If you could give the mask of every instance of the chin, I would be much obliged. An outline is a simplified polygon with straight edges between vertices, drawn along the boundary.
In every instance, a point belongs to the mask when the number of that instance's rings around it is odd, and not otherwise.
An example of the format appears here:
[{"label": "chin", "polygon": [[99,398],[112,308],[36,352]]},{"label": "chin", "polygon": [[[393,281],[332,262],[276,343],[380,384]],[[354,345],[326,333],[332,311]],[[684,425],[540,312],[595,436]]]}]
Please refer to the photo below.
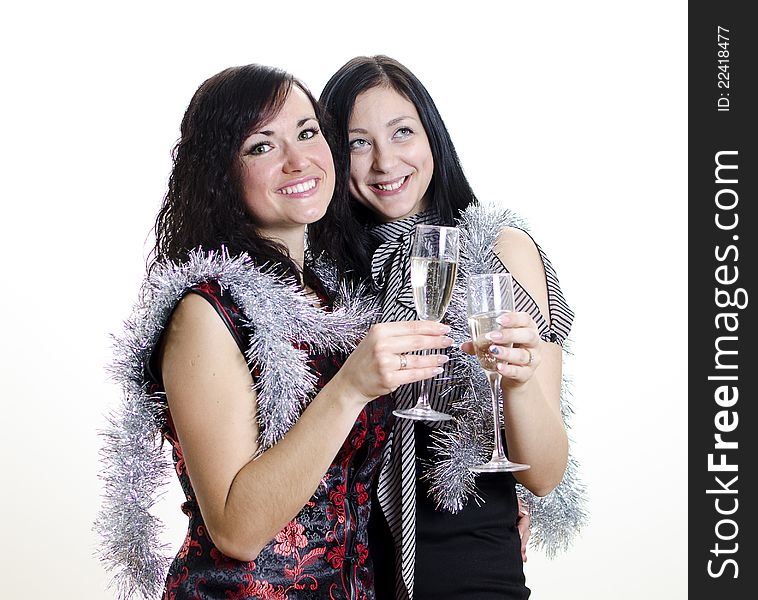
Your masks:
[{"label": "chin", "polygon": [[415,206],[396,206],[392,207],[383,207],[383,210],[375,211],[377,218],[385,222],[400,220],[418,212]]},{"label": "chin", "polygon": [[318,210],[313,210],[305,211],[301,216],[302,222],[307,225],[315,222],[321,219],[326,213],[326,207]]}]

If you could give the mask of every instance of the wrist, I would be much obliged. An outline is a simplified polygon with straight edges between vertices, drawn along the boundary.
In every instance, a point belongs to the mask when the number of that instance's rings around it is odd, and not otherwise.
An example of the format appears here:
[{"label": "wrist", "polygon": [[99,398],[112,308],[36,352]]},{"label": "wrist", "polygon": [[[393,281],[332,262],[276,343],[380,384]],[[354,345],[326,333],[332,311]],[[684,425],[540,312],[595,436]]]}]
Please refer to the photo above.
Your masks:
[{"label": "wrist", "polygon": [[361,392],[359,387],[355,385],[345,373],[341,369],[325,387],[323,391],[327,391],[333,403],[339,406],[340,410],[359,413],[367,403],[374,399],[365,395]]},{"label": "wrist", "polygon": [[505,400],[509,402],[518,402],[527,400],[531,393],[532,379],[522,382],[507,380],[504,377],[502,380],[501,389]]}]

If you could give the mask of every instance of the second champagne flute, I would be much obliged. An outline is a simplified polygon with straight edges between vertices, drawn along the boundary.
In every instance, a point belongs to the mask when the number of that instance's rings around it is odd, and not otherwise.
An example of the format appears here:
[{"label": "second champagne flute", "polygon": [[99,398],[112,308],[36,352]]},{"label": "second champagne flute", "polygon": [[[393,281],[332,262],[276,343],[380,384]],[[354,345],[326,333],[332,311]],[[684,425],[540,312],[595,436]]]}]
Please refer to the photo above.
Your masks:
[{"label": "second champagne flute", "polygon": [[491,458],[487,463],[470,467],[473,472],[511,472],[529,469],[529,465],[511,462],[506,456],[502,430],[501,412],[499,399],[501,376],[497,369],[497,362],[489,349],[493,343],[485,336],[490,332],[501,330],[502,326],[497,321],[498,317],[514,310],[514,299],[512,277],[507,273],[475,275],[469,277],[467,290],[469,325],[477,357],[486,374],[489,383],[494,425],[494,446]]},{"label": "second champagne flute", "polygon": [[[456,276],[459,253],[459,232],[458,228],[427,225],[417,225],[415,231],[415,236],[411,254],[411,282],[417,316],[423,320],[440,321],[444,315],[451,298]],[[416,420],[435,421],[450,420],[451,416],[431,408],[428,397],[428,380],[421,380],[420,385],[420,394],[416,404],[413,408],[393,411],[396,416]],[[423,355],[429,354],[429,350],[424,350]]]}]

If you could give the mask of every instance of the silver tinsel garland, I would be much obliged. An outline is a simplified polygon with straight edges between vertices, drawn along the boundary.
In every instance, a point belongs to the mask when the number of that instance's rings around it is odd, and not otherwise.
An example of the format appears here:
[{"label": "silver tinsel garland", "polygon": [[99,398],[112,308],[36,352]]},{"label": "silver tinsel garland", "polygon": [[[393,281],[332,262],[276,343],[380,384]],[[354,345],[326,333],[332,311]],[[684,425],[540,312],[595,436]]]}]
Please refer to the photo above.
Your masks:
[{"label": "silver tinsel garland", "polygon": [[167,549],[159,543],[161,522],[150,512],[169,476],[171,463],[163,447],[160,432],[166,416],[165,397],[149,393],[145,375],[145,367],[173,309],[189,288],[205,281],[216,280],[240,309],[250,333],[250,345],[246,353],[249,364],[260,367],[260,374],[255,383],[260,434],[258,455],[269,448],[284,436],[313,397],[316,380],[307,365],[307,352],[293,348],[292,340],[306,342],[313,352],[351,352],[375,318],[374,300],[362,289],[349,289],[338,284],[336,277],[330,277],[331,288],[338,293],[334,311],[327,312],[311,306],[313,299],[301,291],[295,281],[275,275],[270,269],[256,267],[246,255],[230,258],[226,253],[195,251],[185,263],[157,265],[143,283],[137,304],[120,337],[115,338],[115,358],[110,368],[113,378],[124,390],[121,407],[108,417],[101,454],[103,463],[104,499],[95,527],[101,538],[99,556],[113,576],[112,584],[121,598],[156,598],[160,596],[170,559],[166,555]]},{"label": "silver tinsel garland", "polygon": [[[452,386],[463,386],[456,401],[451,402],[450,411],[454,418],[433,433],[433,448],[438,459],[427,467],[424,477],[428,479],[435,501],[439,507],[454,513],[459,512],[470,498],[480,502],[475,483],[476,476],[469,467],[487,461],[492,452],[493,420],[488,381],[475,356],[469,356],[455,346],[451,354]],[[510,211],[491,206],[472,205],[463,214],[459,223],[461,255],[458,270],[458,278],[447,313],[448,322],[452,328],[451,335],[458,344],[470,338],[467,319],[466,282],[471,275],[493,272],[492,253],[499,232],[507,225],[526,230],[525,223]],[[537,497],[521,485],[517,485],[517,493],[529,510],[532,524],[530,544],[552,556],[568,547],[576,533],[585,525],[587,518],[585,488],[579,478],[577,460],[570,454],[563,481],[546,497]],[[565,377],[561,392],[561,411],[565,424],[572,411]]]}]

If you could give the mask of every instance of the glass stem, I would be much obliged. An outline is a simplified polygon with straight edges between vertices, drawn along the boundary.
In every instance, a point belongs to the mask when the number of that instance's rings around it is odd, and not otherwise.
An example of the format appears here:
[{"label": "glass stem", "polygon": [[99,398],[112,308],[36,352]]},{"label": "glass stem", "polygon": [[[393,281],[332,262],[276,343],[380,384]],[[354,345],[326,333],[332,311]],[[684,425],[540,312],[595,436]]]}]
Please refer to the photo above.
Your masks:
[{"label": "glass stem", "polygon": [[[428,397],[428,379],[424,379],[420,381],[420,391],[418,400],[416,405],[418,408],[431,409]],[[421,351],[421,355],[424,356],[428,355],[431,351],[429,349],[425,349]]]},{"label": "glass stem", "polygon": [[492,403],[494,430],[494,446],[492,456],[492,461],[502,461],[506,459],[501,430],[502,424],[500,414],[500,409],[498,401],[498,391],[500,387],[501,375],[497,372],[493,372],[487,371],[487,376],[489,383]]}]

